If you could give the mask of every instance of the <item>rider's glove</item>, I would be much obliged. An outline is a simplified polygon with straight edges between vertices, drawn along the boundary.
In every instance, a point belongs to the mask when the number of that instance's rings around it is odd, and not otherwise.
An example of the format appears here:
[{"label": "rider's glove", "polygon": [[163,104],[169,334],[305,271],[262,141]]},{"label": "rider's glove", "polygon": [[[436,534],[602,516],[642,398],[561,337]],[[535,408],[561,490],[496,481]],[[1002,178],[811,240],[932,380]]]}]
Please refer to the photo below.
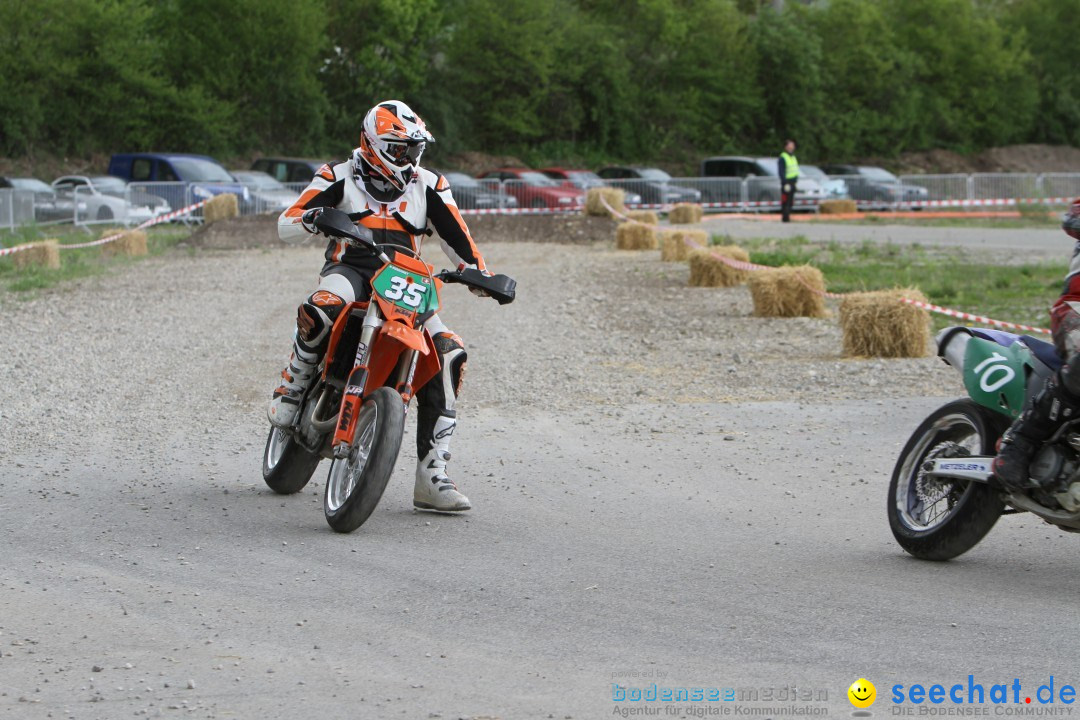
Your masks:
[{"label": "rider's glove", "polygon": [[323,212],[324,208],[319,207],[306,210],[301,217],[301,221],[306,230],[313,234],[318,234],[318,230],[315,223]]},{"label": "rider's glove", "polygon": [[[485,291],[479,288],[469,287],[470,292],[478,297],[490,297],[490,295]],[[461,263],[458,268],[459,272],[464,269],[478,269],[477,264],[469,264]],[[493,274],[485,269],[481,271],[483,275],[490,277]]]},{"label": "rider's glove", "polygon": [[783,189],[784,193],[789,194],[791,193],[791,184],[784,184]]}]

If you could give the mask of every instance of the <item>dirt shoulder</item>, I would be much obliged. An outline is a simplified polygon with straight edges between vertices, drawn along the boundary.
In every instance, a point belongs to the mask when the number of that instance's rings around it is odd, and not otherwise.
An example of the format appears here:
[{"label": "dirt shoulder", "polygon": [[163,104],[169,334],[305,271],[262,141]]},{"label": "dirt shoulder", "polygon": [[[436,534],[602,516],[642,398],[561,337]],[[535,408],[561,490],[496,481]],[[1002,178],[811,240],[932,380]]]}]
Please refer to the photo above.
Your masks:
[{"label": "dirt shoulder", "polygon": [[[466,220],[474,237],[484,245],[491,243],[527,243],[584,245],[609,241],[613,236],[615,224],[609,219],[572,214],[564,215],[522,215],[518,216],[468,215]],[[202,227],[196,231],[188,241],[191,246],[207,249],[243,249],[265,247],[285,247],[286,243],[278,239],[275,215],[233,218]],[[321,239],[314,239],[310,242],[319,246],[325,245]]]}]

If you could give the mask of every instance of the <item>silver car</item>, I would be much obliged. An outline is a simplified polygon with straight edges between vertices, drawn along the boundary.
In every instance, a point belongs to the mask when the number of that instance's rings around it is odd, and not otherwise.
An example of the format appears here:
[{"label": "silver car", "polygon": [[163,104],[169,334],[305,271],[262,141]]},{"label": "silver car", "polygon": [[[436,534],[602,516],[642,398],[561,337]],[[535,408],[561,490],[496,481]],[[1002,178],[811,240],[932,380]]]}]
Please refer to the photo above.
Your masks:
[{"label": "silver car", "polygon": [[266,172],[247,170],[235,170],[230,172],[250,193],[250,204],[256,214],[265,213],[280,213],[295,203],[299,196],[298,192],[290,189]]}]

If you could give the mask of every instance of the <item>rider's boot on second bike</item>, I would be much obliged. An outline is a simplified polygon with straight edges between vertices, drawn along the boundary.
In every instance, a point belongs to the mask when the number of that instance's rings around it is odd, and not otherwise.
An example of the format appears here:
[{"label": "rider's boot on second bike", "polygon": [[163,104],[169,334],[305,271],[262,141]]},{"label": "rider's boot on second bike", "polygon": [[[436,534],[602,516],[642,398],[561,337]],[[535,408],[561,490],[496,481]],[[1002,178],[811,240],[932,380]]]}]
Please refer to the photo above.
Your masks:
[{"label": "rider's boot on second bike", "polygon": [[281,428],[289,428],[294,424],[301,400],[312,382],[319,360],[318,356],[295,345],[288,365],[282,372],[282,383],[274,392],[273,397],[267,412],[269,421],[274,425]]},{"label": "rider's boot on second bike", "polygon": [[1032,403],[1003,434],[998,447],[998,454],[992,465],[993,474],[1006,491],[1014,492],[1041,487],[1029,475],[1029,467],[1034,456],[1044,442],[1049,439],[1062,423],[1075,416],[1080,409],[1080,399],[1064,386],[1059,374],[1055,372],[1033,399]]},{"label": "rider's boot on second bike", "polygon": [[433,432],[431,449],[418,461],[414,491],[414,507],[418,509],[448,512],[459,512],[471,509],[471,504],[467,497],[458,490],[456,486],[446,473],[446,466],[451,456],[448,449],[450,438],[456,426],[455,418],[441,414],[436,421]]}]

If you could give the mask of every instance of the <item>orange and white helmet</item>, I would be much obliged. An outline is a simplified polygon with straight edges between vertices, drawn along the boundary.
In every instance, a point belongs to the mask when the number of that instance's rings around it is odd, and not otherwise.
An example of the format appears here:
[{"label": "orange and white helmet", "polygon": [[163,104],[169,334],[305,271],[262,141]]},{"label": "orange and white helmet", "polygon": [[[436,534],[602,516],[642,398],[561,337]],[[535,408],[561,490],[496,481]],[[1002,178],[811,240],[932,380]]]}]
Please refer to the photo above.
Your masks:
[{"label": "orange and white helmet", "polygon": [[364,118],[359,147],[353,153],[352,161],[355,173],[363,179],[368,189],[377,199],[386,200],[400,196],[414,176],[427,143],[434,142],[434,138],[427,130],[424,121],[404,103],[397,100],[388,100],[378,104],[368,111]]}]

